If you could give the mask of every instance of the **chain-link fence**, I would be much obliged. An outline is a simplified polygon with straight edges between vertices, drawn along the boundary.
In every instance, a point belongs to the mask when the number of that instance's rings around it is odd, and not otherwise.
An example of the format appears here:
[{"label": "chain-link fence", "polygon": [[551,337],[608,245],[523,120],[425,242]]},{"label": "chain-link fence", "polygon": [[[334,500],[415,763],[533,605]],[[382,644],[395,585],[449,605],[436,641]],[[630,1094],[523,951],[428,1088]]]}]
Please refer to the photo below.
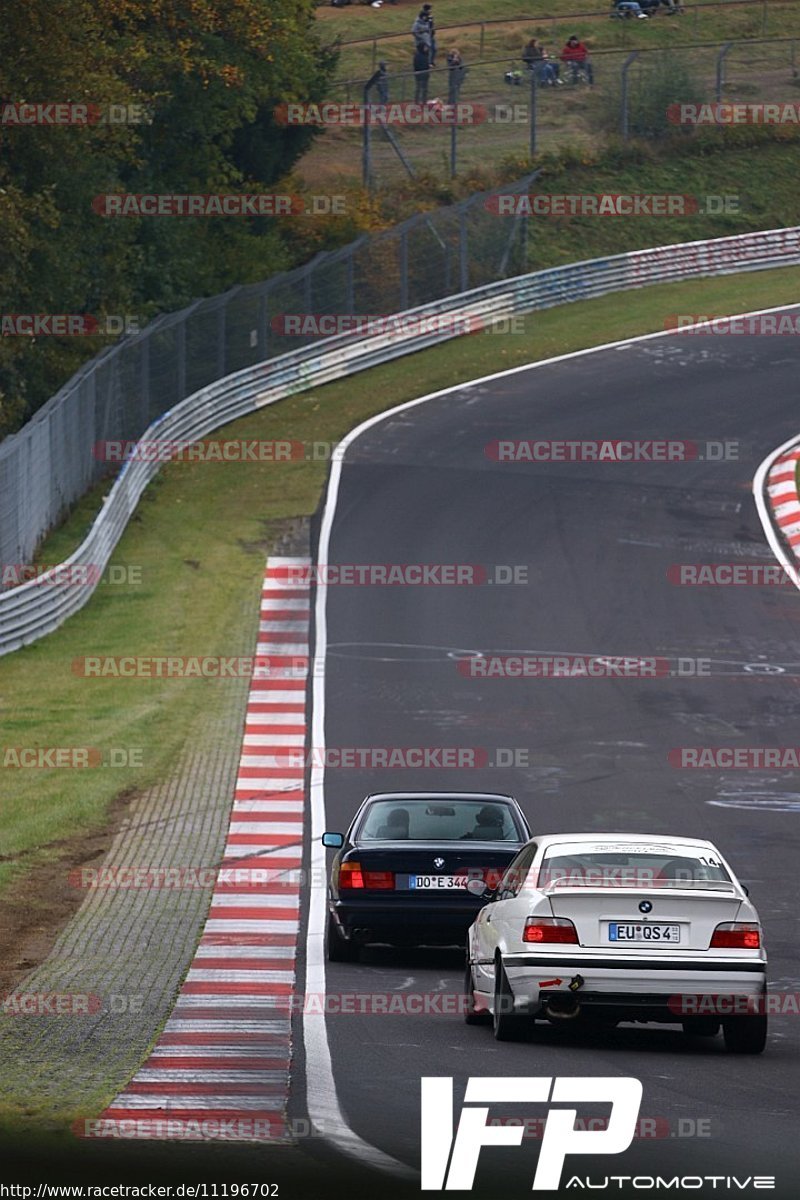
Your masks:
[{"label": "chain-link fence", "polygon": [[[625,50],[645,45],[664,46],[676,41],[704,43],[719,40],[720,32],[734,40],[791,35],[796,16],[796,0],[702,0],[701,4],[680,0],[677,13],[662,2],[655,12],[656,20],[641,23],[611,18],[610,1],[591,10],[551,14],[545,11],[454,23],[437,23],[437,44],[443,60],[449,46],[457,46],[470,61],[486,61],[520,47],[533,36],[559,46],[565,33],[576,33],[596,48]],[[358,38],[340,38],[336,13],[323,23],[325,39],[339,50],[338,79],[345,80],[373,73],[379,60],[386,60],[391,70],[403,70],[409,58],[413,40],[410,30],[417,8],[410,8],[407,26]]]},{"label": "chain-link fence", "polygon": [[[482,193],[453,206],[417,215],[383,234],[363,237],[338,251],[322,253],[305,266],[257,284],[237,287],[222,295],[197,301],[182,311],[157,318],[137,335],[129,336],[85,365],[19,432],[0,443],[0,565],[30,563],[43,536],[90,487],[111,472],[108,443],[136,441],[153,420],[199,389],[226,375],[342,331],[341,317],[378,317],[440,300],[453,294],[522,273],[526,267],[525,219],[498,222],[487,202],[496,193]],[[526,193],[534,174],[502,189],[504,193]]]},{"label": "chain-link fence", "polygon": [[[479,329],[503,328],[516,316],[660,282],[709,277],[746,270],[762,270],[800,264],[800,229],[795,227],[644,249],[501,279],[436,301],[366,329],[359,337],[348,332],[279,356],[270,363],[258,363],[208,385],[168,410],[151,425],[147,441],[137,443],[139,450],[155,445],[186,446],[234,420],[303,391],[341,379]],[[85,539],[67,560],[16,588],[0,593],[0,656],[49,634],[88,602],[147,485],[161,467],[157,457],[136,453],[126,461]],[[72,586],[84,571],[86,586]],[[501,262],[512,252],[508,241]]]},{"label": "chain-link fence", "polygon": [[[456,90],[442,50],[422,87],[425,116],[415,113],[419,79],[407,61],[388,71],[383,93],[388,100],[387,119],[367,125],[347,124],[345,106],[362,104],[365,98],[364,80],[342,81],[332,92],[331,122],[338,128],[324,131],[304,162],[311,173],[335,152],[337,169],[343,174],[359,175],[365,185],[390,188],[408,175],[456,176],[492,164],[527,158],[530,154],[601,145],[609,136],[652,136],[670,126],[669,106],[690,101],[712,103],[719,100],[752,103],[782,102],[800,105],[799,38],[785,37],[721,43],[677,45],[669,49],[593,49],[589,69],[576,72],[560,58],[564,41],[554,38],[545,42],[549,67],[537,71],[538,87],[518,51],[512,56],[473,62],[466,60],[466,73]],[[454,97],[462,107],[454,125],[446,107]],[[366,99],[377,108],[383,102],[379,89],[373,85]]]}]

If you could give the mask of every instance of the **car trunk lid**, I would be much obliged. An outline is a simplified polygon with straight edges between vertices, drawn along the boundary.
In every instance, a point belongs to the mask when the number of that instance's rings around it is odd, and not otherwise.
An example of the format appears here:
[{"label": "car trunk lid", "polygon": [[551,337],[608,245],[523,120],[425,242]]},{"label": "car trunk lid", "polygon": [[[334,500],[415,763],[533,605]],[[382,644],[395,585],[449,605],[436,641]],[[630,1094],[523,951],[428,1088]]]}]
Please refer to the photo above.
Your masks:
[{"label": "car trunk lid", "polygon": [[654,949],[707,951],[716,926],[724,922],[735,921],[741,905],[741,899],[732,885],[717,883],[711,886],[707,883],[703,886],[644,888],[553,886],[546,889],[553,916],[567,918],[573,921],[581,945],[652,953]]},{"label": "car trunk lid", "polygon": [[341,892],[343,876],[353,869],[353,864],[359,864],[363,887],[347,890],[351,895],[356,890],[363,896],[378,896],[385,900],[395,896],[404,898],[425,900],[438,895],[449,895],[450,899],[462,896],[474,904],[476,898],[467,892],[464,885],[468,879],[482,878],[489,887],[495,887],[508,865],[521,848],[521,844],[504,842],[501,847],[492,842],[472,842],[469,847],[455,845],[451,848],[432,846],[428,843],[411,843],[401,846],[395,844],[366,848],[357,844],[343,858],[339,871],[339,887]]}]

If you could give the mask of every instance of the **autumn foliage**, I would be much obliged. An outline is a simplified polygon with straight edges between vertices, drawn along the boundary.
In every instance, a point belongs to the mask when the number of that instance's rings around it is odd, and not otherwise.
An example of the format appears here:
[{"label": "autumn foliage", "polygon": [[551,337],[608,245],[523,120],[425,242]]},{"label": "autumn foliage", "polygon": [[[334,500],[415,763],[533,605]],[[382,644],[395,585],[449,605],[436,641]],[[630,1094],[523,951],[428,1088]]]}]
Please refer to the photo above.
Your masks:
[{"label": "autumn foliage", "polygon": [[[313,130],[273,124],[272,111],[279,102],[322,99],[334,64],[315,38],[312,0],[29,0],[5,5],[0,30],[0,106],[68,102],[137,114],[136,120],[75,125],[0,124],[0,314],[45,313],[135,314],[142,322],[155,312],[173,310],[195,297],[261,278],[294,264],[303,253],[295,232],[273,217],[102,218],[92,200],[105,193],[250,193],[275,191],[309,143]],[[0,436],[14,430],[102,343],[78,339],[0,337]]]}]

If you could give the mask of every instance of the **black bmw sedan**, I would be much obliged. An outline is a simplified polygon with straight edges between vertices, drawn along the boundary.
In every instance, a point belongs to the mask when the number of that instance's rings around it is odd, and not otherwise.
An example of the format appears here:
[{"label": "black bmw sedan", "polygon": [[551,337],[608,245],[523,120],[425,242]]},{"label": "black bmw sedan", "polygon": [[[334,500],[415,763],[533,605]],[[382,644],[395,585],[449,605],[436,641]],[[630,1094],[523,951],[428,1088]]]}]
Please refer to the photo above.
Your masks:
[{"label": "black bmw sedan", "polygon": [[370,794],[361,804],[346,835],[326,831],[322,844],[338,850],[331,869],[326,951],[331,961],[358,961],[360,947],[371,942],[396,945],[463,945],[467,931],[483,901],[466,884],[472,879],[482,880],[489,889],[495,887],[508,864],[531,836],[525,817],[514,797],[489,793],[461,792],[402,792]]}]

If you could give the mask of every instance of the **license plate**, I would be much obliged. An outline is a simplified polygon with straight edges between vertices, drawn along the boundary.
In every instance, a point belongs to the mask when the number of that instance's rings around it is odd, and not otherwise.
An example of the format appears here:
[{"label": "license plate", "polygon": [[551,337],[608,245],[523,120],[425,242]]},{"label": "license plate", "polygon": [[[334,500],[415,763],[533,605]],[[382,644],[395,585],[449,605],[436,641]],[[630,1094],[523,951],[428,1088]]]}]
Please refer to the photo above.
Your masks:
[{"label": "license plate", "polygon": [[409,886],[411,890],[425,890],[446,891],[466,888],[468,876],[464,875],[453,876],[449,875],[410,875],[409,880]]},{"label": "license plate", "polygon": [[671,944],[676,944],[680,942],[680,925],[649,923],[631,923],[609,922],[609,940],[613,942],[641,942]]}]

